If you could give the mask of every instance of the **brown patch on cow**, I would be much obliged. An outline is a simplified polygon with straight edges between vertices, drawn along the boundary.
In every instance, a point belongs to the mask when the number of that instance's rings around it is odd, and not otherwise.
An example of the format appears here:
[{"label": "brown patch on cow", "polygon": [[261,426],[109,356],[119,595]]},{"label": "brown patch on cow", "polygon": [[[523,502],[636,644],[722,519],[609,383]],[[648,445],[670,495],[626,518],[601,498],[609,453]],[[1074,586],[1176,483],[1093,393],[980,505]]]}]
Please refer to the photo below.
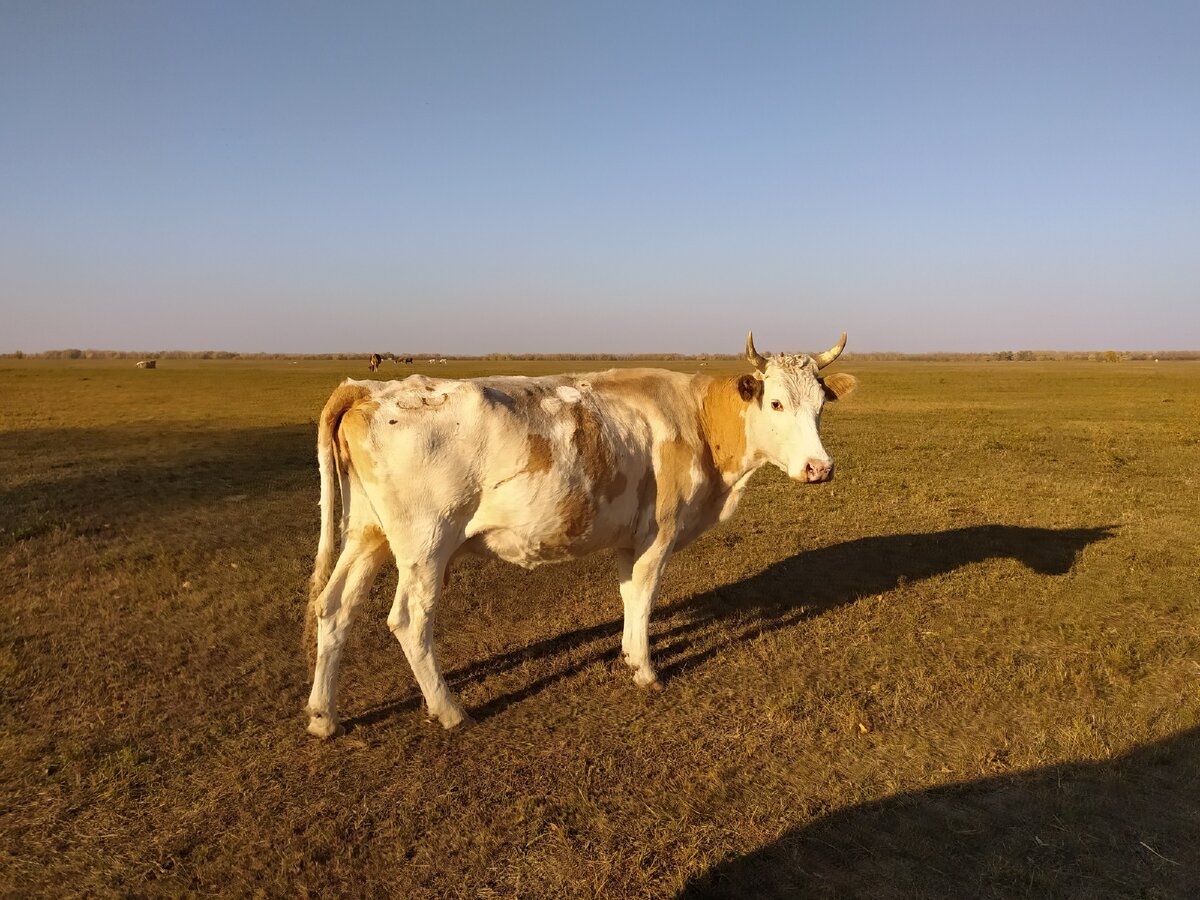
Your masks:
[{"label": "brown patch on cow", "polygon": [[386,534],[381,527],[375,524],[368,523],[361,526],[357,529],[360,539],[369,542],[371,545],[376,546],[387,542]]},{"label": "brown patch on cow", "polygon": [[671,406],[669,394],[671,385],[658,375],[635,371],[633,372],[616,372],[604,382],[603,387],[605,394],[635,401],[639,404],[646,402],[660,406]]},{"label": "brown patch on cow", "polygon": [[[712,380],[704,389],[699,406],[699,428],[702,441],[707,445],[714,466],[722,474],[741,474],[743,461],[746,451],[745,424],[745,404],[740,388],[740,379],[722,378]],[[742,376],[757,381],[761,393],[761,382],[751,376]]]},{"label": "brown patch on cow", "polygon": [[613,455],[603,435],[603,427],[599,417],[581,403],[574,403],[569,406],[575,423],[572,441],[584,472],[592,483],[599,483],[612,469]]},{"label": "brown patch on cow", "polygon": [[349,449],[342,431],[342,425],[346,415],[355,407],[370,405],[373,409],[379,406],[373,401],[370,389],[360,384],[343,383],[336,388],[323,408],[318,424],[318,446],[323,446],[328,442],[333,444],[338,461],[338,466],[344,466],[349,459]]},{"label": "brown patch on cow", "polygon": [[530,433],[527,438],[528,460],[524,469],[525,473],[534,474],[548,471],[552,468],[553,462],[552,447],[550,441],[543,435],[536,433]]},{"label": "brown patch on cow", "polygon": [[323,408],[319,423],[319,427],[325,434],[330,435],[336,430],[344,414],[357,403],[369,401],[371,397],[370,389],[360,384],[343,383],[336,388]]},{"label": "brown patch on cow", "polygon": [[[577,490],[568,493],[559,501],[558,510],[562,523],[562,543],[568,544],[584,536],[590,529],[595,518],[596,509],[595,502],[586,492]],[[559,541],[549,541],[553,547]]]},{"label": "brown patch on cow", "polygon": [[342,465],[349,469],[351,465],[361,478],[368,481],[374,480],[373,455],[369,452],[361,452],[369,443],[370,424],[374,414],[379,408],[379,404],[372,399],[359,399],[343,414],[337,434],[339,452],[341,456]]},{"label": "brown patch on cow", "polygon": [[574,403],[569,406],[576,426],[572,436],[572,444],[578,456],[580,465],[593,491],[603,497],[606,501],[611,502],[625,490],[628,482],[627,477],[617,467],[616,452],[604,432],[602,419],[581,403]]},{"label": "brown patch on cow", "polygon": [[691,470],[697,451],[680,436],[659,445],[659,463],[656,475],[656,516],[659,523],[669,532],[673,532],[679,508],[689,497],[692,481]]},{"label": "brown patch on cow", "polygon": [[624,493],[628,482],[627,478],[623,472],[617,471],[614,476],[607,480],[602,489],[601,494],[605,500],[611,503]]},{"label": "brown patch on cow", "polygon": [[378,408],[378,404],[374,402],[358,403],[346,411],[342,418],[339,429],[339,435],[344,447],[348,448],[353,445],[361,446],[366,442],[372,415]]},{"label": "brown patch on cow", "polygon": [[552,468],[553,460],[552,447],[549,440],[543,435],[531,432],[527,437],[527,458],[525,466],[518,471],[500,480],[493,485],[493,490],[509,482],[522,475],[529,475],[541,473],[548,471]]}]

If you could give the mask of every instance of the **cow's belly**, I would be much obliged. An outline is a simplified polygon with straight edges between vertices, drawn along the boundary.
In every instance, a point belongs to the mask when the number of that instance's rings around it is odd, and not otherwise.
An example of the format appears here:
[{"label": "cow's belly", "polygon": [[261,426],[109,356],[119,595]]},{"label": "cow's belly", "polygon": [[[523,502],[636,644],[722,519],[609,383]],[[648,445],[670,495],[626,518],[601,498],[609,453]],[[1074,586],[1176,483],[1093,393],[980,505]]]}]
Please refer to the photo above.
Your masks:
[{"label": "cow's belly", "polygon": [[536,504],[512,511],[511,515],[495,515],[477,518],[468,530],[468,540],[463,548],[471,552],[494,557],[531,569],[543,564],[581,557],[602,549],[632,545],[635,539],[631,525],[635,513],[633,496],[619,498],[614,502],[577,494],[575,499],[558,501],[552,504]]},{"label": "cow's belly", "polygon": [[483,555],[501,559],[528,569],[532,569],[544,564],[574,558],[580,554],[573,552],[569,546],[553,545],[532,539],[528,536],[508,529],[498,528],[488,532],[469,544],[467,548]]}]

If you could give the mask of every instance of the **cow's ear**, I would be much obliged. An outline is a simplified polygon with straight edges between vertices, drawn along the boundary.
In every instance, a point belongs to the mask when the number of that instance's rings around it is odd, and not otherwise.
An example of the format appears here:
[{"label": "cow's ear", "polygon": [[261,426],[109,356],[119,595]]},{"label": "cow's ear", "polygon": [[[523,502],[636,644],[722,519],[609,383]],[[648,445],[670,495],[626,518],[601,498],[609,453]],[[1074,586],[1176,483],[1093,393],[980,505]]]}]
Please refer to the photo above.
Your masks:
[{"label": "cow's ear", "polygon": [[854,376],[844,373],[835,373],[821,379],[821,383],[824,390],[826,401],[835,401],[845,397],[855,389],[857,381]]},{"label": "cow's ear", "polygon": [[748,374],[741,376],[738,380],[737,385],[739,394],[744,401],[749,402],[756,399],[761,401],[763,390],[763,382],[759,379],[752,375]]}]

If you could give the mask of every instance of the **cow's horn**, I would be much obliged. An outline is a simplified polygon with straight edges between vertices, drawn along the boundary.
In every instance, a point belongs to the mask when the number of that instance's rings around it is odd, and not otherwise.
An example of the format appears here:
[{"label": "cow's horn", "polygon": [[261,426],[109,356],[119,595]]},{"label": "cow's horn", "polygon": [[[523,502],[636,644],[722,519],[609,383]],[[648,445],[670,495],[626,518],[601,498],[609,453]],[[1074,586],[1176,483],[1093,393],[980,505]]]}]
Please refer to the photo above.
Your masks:
[{"label": "cow's horn", "polygon": [[823,369],[837,359],[842,352],[846,344],[847,336],[843,331],[840,341],[830,349],[822,353],[816,354],[812,357],[818,369]]},{"label": "cow's horn", "polygon": [[754,366],[756,370],[760,372],[764,371],[767,364],[767,359],[759,353],[754,346],[752,331],[748,332],[746,353],[747,359]]}]

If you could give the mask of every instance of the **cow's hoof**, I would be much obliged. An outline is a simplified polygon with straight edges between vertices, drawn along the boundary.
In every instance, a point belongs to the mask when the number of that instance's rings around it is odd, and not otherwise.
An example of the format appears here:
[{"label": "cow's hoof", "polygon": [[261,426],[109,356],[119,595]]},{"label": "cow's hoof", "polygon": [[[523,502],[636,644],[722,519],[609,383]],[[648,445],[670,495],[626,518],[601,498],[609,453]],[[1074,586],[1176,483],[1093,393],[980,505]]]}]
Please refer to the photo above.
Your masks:
[{"label": "cow's hoof", "polygon": [[634,676],[635,684],[644,689],[653,692],[661,692],[663,687],[656,674],[652,672],[647,674],[639,670]]},{"label": "cow's hoof", "polygon": [[475,725],[475,720],[462,709],[456,709],[446,714],[433,714],[426,711],[426,717],[429,722],[440,724],[446,731],[463,731]]},{"label": "cow's hoof", "polygon": [[327,716],[318,714],[310,717],[307,727],[308,733],[324,740],[345,734],[344,727]]}]

